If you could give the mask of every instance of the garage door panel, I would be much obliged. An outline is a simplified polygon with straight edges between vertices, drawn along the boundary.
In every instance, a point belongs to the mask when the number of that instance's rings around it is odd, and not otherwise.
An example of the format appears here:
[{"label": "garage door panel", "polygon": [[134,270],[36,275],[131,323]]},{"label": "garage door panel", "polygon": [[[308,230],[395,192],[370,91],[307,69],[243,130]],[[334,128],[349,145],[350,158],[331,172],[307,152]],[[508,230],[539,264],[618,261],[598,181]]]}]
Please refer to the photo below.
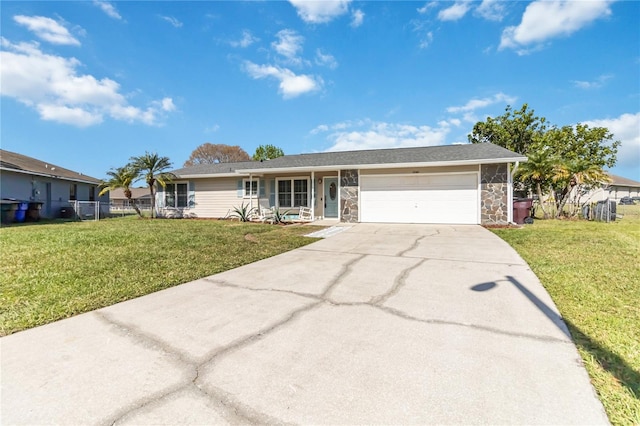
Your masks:
[{"label": "garage door panel", "polygon": [[361,221],[367,222],[428,223],[463,223],[474,224],[478,223],[478,204],[477,174],[453,174],[455,175],[385,176],[363,176],[361,180]]}]

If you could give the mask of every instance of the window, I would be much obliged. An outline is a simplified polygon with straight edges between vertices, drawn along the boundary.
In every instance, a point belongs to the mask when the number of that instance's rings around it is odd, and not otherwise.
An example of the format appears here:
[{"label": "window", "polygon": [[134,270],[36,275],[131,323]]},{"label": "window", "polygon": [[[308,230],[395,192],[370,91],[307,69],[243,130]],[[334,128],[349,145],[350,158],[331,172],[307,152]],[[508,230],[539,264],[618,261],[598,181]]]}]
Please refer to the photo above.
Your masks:
[{"label": "window", "polygon": [[165,190],[165,207],[183,208],[188,206],[188,183],[172,183],[166,185]]},{"label": "window", "polygon": [[291,180],[279,180],[278,183],[278,205],[281,207],[292,207]]},{"label": "window", "polygon": [[70,184],[70,191],[69,200],[73,201],[77,200],[77,184]]},{"label": "window", "polygon": [[298,180],[294,180],[294,207],[308,206],[307,200],[308,198],[308,181],[300,179]]},{"label": "window", "polygon": [[296,179],[278,180],[278,205],[281,207],[308,207],[309,201],[309,193],[308,189],[309,185],[309,180],[305,178],[306,179]]},{"label": "window", "polygon": [[258,186],[259,188],[258,180],[250,180],[246,179],[242,181],[244,185],[243,196],[244,198],[257,197],[258,193]]},{"label": "window", "polygon": [[89,201],[95,201],[95,197],[96,187],[92,186],[89,189]]}]

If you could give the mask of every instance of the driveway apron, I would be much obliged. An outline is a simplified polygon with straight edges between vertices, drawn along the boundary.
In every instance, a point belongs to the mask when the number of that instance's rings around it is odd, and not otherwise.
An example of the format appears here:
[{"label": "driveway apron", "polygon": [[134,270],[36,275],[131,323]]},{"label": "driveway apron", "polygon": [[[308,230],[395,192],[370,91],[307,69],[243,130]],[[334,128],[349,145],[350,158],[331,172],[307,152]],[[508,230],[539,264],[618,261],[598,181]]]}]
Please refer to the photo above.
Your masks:
[{"label": "driveway apron", "polygon": [[607,418],[597,398],[568,331],[552,301],[526,263],[507,244],[480,226],[358,224],[343,232],[288,253],[119,304],[0,339],[1,361],[0,424],[445,424],[608,424]]}]

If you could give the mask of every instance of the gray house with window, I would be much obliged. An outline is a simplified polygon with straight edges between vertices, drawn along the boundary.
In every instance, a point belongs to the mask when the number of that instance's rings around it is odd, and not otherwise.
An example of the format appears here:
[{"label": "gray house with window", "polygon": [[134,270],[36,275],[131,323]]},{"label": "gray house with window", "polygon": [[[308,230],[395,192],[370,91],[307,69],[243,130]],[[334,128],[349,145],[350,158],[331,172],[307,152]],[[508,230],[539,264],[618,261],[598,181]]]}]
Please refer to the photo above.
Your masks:
[{"label": "gray house with window", "polygon": [[101,213],[108,214],[109,204],[109,194],[98,197],[100,180],[47,162],[20,154],[0,149],[0,198],[42,203],[40,217],[51,218],[59,217],[61,209],[72,207],[74,201],[101,201]]},{"label": "gray house with window", "polygon": [[188,167],[172,171],[178,178],[163,190],[159,188],[157,202],[160,214],[169,209],[179,209],[183,215],[214,218],[226,217],[234,208],[244,204],[254,207],[273,208],[295,214],[302,207],[310,208],[313,219],[333,219],[345,222],[439,223],[462,224],[504,224],[512,221],[512,171],[516,163],[526,161],[526,157],[489,143],[477,144],[335,152],[289,155],[262,162],[221,163]]}]

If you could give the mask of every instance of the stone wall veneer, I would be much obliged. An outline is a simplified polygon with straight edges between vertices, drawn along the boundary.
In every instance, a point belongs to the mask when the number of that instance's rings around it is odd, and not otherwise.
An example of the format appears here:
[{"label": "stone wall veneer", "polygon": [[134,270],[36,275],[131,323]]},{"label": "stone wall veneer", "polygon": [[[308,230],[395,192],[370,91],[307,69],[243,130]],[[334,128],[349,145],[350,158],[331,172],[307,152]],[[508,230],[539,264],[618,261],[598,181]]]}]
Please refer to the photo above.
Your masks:
[{"label": "stone wall veneer", "polygon": [[508,204],[508,193],[509,189],[508,180],[508,164],[490,164],[481,166],[481,224],[508,224],[508,210],[510,207]]},{"label": "stone wall veneer", "polygon": [[356,169],[340,170],[340,197],[341,221],[344,222],[354,223],[358,222],[358,208],[359,194],[358,190],[359,180],[359,171]]}]

